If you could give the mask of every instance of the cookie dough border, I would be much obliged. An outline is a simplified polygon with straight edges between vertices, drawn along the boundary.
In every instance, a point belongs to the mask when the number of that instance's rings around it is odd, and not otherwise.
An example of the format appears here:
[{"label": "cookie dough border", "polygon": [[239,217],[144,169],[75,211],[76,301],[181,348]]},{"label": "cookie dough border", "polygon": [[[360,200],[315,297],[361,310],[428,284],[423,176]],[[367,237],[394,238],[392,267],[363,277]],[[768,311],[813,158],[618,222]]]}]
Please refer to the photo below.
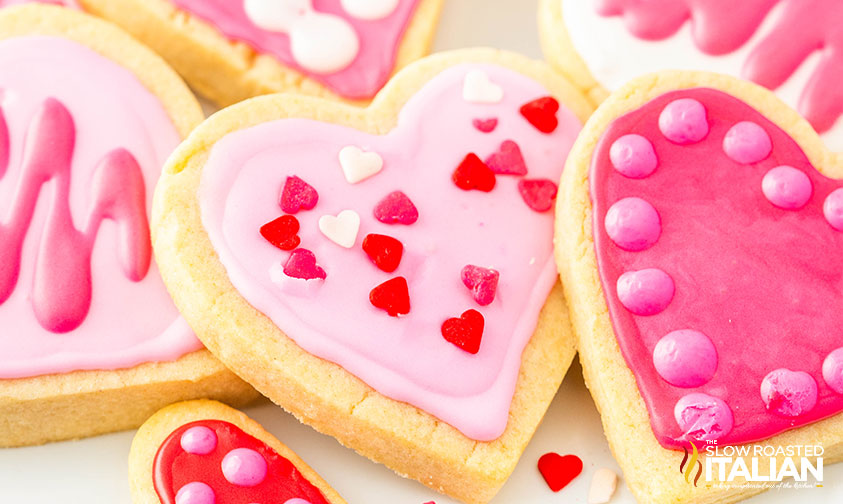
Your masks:
[{"label": "cookie dough border", "polygon": [[[83,371],[26,378],[0,380],[0,447],[21,446],[95,435],[137,427],[158,409],[173,402],[198,397],[213,397],[241,405],[256,397],[256,393],[223,366],[206,350],[198,350],[173,362],[149,363],[122,370]],[[133,72],[146,87],[159,98],[182,136],[186,136],[204,118],[196,100],[178,76],[157,56],[113,25],[72,10],[53,6],[29,5],[4,9],[0,14],[0,40],[21,36],[40,35],[62,37],[83,44]]]},{"label": "cookie dough border", "polygon": [[[221,106],[227,106],[255,96],[279,92],[293,92],[347,101],[314,79],[282,63],[274,56],[257,52],[244,42],[231,41],[214,26],[195,16],[178,8],[170,0],[78,0],[86,10],[118,24],[162,56],[198,92]],[[428,53],[444,0],[420,0],[409,22],[397,51],[395,65],[391,74]],[[365,104],[365,100],[356,103]]]},{"label": "cookie dough border", "polygon": [[[843,177],[843,156],[829,152],[808,123],[765,88],[730,77],[714,73],[669,71],[645,76],[632,81],[607,98],[589,120],[573,148],[564,170],[556,210],[555,248],[558,265],[568,301],[586,383],[597,405],[610,446],[634,495],[640,503],[725,504],[740,500],[763,491],[759,489],[730,489],[708,488],[702,481],[697,489],[686,482],[678,469],[684,453],[662,448],[654,436],[647,411],[632,372],[627,366],[616,339],[599,277],[592,232],[592,207],[588,181],[594,149],[610,123],[622,115],[639,108],[651,100],[669,91],[699,87],[718,89],[737,97],[756,109],[794,138],[802,148],[813,165],[828,177]],[[776,436],[762,443],[775,446],[820,444],[825,448],[824,465],[843,460],[843,413]],[[760,458],[760,467],[769,467],[768,459]]]},{"label": "cookie dough border", "polygon": [[494,442],[477,442],[413,406],[386,398],[340,367],[305,352],[239,294],[229,280],[202,225],[197,195],[202,169],[215,142],[230,132],[280,118],[308,118],[352,127],[371,134],[384,134],[396,126],[398,110],[427,82],[448,67],[464,63],[489,63],[504,66],[540,81],[583,122],[589,115],[592,107],[577,90],[545,64],[510,53],[487,49],[472,49],[432,55],[400,71],[366,109],[305,96],[275,95],[252,99],[219,112],[194,131],[170,159],[156,193],[153,208],[153,238],[162,274],[184,316],[193,324],[205,345],[235,372],[302,421],[405,476],[419,480],[427,486],[471,504],[482,504],[491,499],[505,482],[541,420],[573,358],[575,346],[561,289],[557,284],[543,308],[534,335],[523,353],[522,366],[505,433]]}]

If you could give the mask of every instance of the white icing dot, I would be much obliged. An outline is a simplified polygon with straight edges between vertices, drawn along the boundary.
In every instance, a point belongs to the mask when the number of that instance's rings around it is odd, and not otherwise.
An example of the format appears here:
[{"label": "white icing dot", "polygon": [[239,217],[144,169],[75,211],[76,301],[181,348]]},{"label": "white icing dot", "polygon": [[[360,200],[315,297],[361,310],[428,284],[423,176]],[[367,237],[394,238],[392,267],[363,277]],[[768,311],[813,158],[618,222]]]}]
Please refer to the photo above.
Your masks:
[{"label": "white icing dot", "polygon": [[356,18],[364,20],[376,20],[384,18],[393,13],[399,4],[399,0],[341,0],[341,4],[344,10],[350,15]]}]

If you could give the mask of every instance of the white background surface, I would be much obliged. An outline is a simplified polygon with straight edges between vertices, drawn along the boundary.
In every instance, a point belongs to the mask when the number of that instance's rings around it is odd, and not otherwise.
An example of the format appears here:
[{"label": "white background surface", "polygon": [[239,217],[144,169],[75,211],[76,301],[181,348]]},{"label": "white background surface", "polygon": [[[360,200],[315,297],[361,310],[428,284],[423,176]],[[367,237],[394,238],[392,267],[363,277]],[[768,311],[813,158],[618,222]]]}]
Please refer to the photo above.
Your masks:
[{"label": "white background surface", "polygon": [[[598,467],[608,467],[618,472],[602,433],[599,417],[582,381],[580,366],[575,363],[535,437],[527,449],[513,476],[493,504],[516,504],[585,503],[591,476]],[[63,504],[76,503],[99,504],[130,504],[127,476],[127,456],[133,431],[73,442],[57,443],[40,447],[0,450],[0,504]],[[414,482],[400,478],[384,467],[373,463],[342,447],[331,438],[318,434],[278,408],[266,403],[245,411],[294,450],[342,494],[350,504],[421,504],[431,501],[441,504],[458,504]],[[514,50],[540,58],[536,28],[536,0],[447,0],[435,46],[436,50],[485,45]],[[752,504],[843,503],[843,464],[825,469],[825,487],[820,489],[770,491],[747,502]],[[540,455],[551,451],[563,454],[575,454],[584,460],[584,473],[558,494],[550,491],[535,468]],[[612,502],[618,504],[635,502],[622,482]]]}]

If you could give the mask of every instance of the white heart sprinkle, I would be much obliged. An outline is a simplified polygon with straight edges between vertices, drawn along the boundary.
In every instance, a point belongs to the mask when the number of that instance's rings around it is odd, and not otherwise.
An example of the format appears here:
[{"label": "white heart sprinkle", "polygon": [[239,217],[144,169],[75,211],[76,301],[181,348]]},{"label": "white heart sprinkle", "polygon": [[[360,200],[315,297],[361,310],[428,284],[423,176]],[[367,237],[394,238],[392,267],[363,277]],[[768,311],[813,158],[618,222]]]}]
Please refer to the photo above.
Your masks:
[{"label": "white heart sprinkle", "polygon": [[600,468],[595,473],[592,479],[588,497],[588,504],[605,504],[610,501],[616,489],[618,479],[616,473],[609,469],[605,468]]},{"label": "white heart sprinkle", "polygon": [[343,210],[337,216],[327,215],[320,217],[318,224],[320,231],[329,239],[335,243],[345,248],[352,248],[355,244],[361,221],[359,216],[354,210]]},{"label": "white heart sprinkle", "polygon": [[350,15],[356,18],[366,20],[375,20],[384,18],[393,13],[399,4],[399,0],[341,0],[341,4],[344,10]]},{"label": "white heart sprinkle", "polygon": [[383,160],[380,155],[375,152],[366,152],[355,146],[346,146],[339,151],[339,161],[346,179],[348,183],[355,184],[364,180],[376,174],[382,170],[383,166]]},{"label": "white heart sprinkle", "polygon": [[463,99],[468,102],[473,103],[499,103],[503,98],[504,91],[502,87],[492,82],[484,71],[478,70],[472,70],[466,74],[463,85]]}]

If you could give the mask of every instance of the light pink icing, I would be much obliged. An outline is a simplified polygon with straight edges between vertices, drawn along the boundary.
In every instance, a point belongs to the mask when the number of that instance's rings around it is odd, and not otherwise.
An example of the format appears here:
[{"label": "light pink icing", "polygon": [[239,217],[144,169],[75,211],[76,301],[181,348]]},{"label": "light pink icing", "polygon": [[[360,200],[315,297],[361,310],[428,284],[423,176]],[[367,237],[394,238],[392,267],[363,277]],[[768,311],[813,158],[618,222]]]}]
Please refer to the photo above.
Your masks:
[{"label": "light pink icing", "polygon": [[821,133],[830,129],[843,111],[843,89],[839,84],[843,78],[843,3],[838,0],[744,0],[737,2],[729,0],[597,0],[597,10],[602,16],[622,15],[629,30],[634,35],[647,40],[662,40],[673,34],[686,22],[691,21],[694,41],[701,51],[711,54],[727,54],[745,45],[775,4],[782,3],[783,7],[772,32],[763,38],[751,52],[744,64],[742,76],[771,89],[779,88],[809,57],[818,50],[820,57],[801,96],[798,108],[801,114]]},{"label": "light pink icing", "polygon": [[[644,398],[656,438],[666,447],[678,447],[690,440],[717,439],[720,443],[739,444],[761,440],[843,411],[843,396],[823,380],[823,362],[840,344],[842,255],[828,252],[843,249],[843,233],[828,225],[822,204],[843,182],[824,177],[812,166],[796,142],[764,116],[735,98],[712,89],[692,89],[668,93],[613,121],[602,136],[593,158],[590,178],[596,250],[600,276],[619,346]],[[628,198],[640,198],[657,211],[662,225],[658,241],[642,251],[630,251],[613,242],[605,222],[611,207]],[[657,267],[672,277],[676,290],[665,310],[643,317],[626,308],[615,287],[624,273]],[[706,111],[708,133],[703,141],[682,146],[665,137],[659,125],[664,109],[679,100],[695,99]],[[628,134],[640,134],[652,143],[659,162],[657,170],[643,180],[626,178],[613,167],[610,151],[614,141]],[[770,170],[786,165],[799,172],[813,189],[806,204],[797,209],[784,209],[769,202],[762,184]],[[723,148],[726,133],[745,120],[758,125],[769,136],[773,150],[762,161],[748,165],[731,158]],[[700,337],[674,339],[669,352],[655,351],[661,339],[678,330],[698,331],[713,343],[715,354]],[[631,228],[642,225],[632,215],[625,225]],[[781,408],[797,416],[783,416],[775,412]],[[764,378],[779,369],[773,380]],[[796,193],[804,196],[804,185]]]},{"label": "light pink icing", "polygon": [[0,142],[2,158],[9,160],[0,171],[0,233],[3,245],[0,273],[0,328],[0,378],[16,378],[86,369],[110,369],[130,367],[147,361],[170,361],[201,346],[174,307],[150,258],[147,213],[161,164],[181,139],[161,104],[131,72],[77,43],[54,37],[19,37],[0,42],[0,67],[13,70],[0,73],[0,107],[8,129],[8,142]]},{"label": "light pink icing", "polygon": [[[549,93],[542,85],[510,70],[492,65],[461,65],[442,72],[413,97],[400,112],[397,128],[380,137],[340,126],[301,119],[280,120],[232,133],[215,143],[203,171],[199,197],[203,224],[235,288],[306,351],[339,364],[386,396],[409,403],[454,426],[474,440],[499,438],[505,427],[524,348],[536,326],[538,313],[557,278],[552,255],[552,213],[539,213],[529,208],[518,194],[518,175],[500,175],[492,192],[460,190],[451,175],[470,151],[483,158],[496,150],[506,138],[519,144],[530,176],[558,180],[569,149],[581,126],[574,115],[564,107],[558,114],[560,125],[551,135],[539,132],[518,112],[521,105]],[[290,292],[272,281],[270,272],[288,256],[262,239],[256,229],[278,215],[277,192],[289,175],[304,177],[321,195],[315,209],[295,214],[301,221],[302,246],[311,250],[328,276],[313,288]],[[486,323],[479,352],[474,356],[447,342],[440,333],[443,322],[473,307],[481,311]],[[350,144],[379,154],[384,160],[383,171],[353,186],[346,181],[338,161],[338,151]],[[407,316],[393,317],[369,303],[369,290],[398,275],[407,279],[412,307]],[[383,234],[399,239],[405,248],[399,268],[390,275],[379,270],[359,247],[369,233]],[[357,211],[362,221],[354,247],[346,250],[322,236],[316,221],[347,209]],[[494,301],[482,308],[461,281],[461,271],[468,263],[500,272]],[[382,223],[372,213],[381,199],[398,189],[411,199],[418,211],[418,220],[408,225]],[[462,97],[463,80],[470,70],[483,70],[505,93],[499,104],[468,104]],[[500,121],[493,133],[483,133],[472,126],[473,117],[499,117]]]},{"label": "light pink icing", "polygon": [[357,33],[360,44],[358,55],[349,66],[331,74],[319,75],[308,72],[297,65],[291,53],[289,36],[283,33],[264,30],[256,26],[245,13],[242,0],[172,0],[175,5],[195,15],[218,28],[223,34],[231,39],[244,42],[259,52],[272,55],[284,64],[303,72],[343,97],[354,99],[370,99],[386,82],[393,71],[398,47],[407,26],[415,10],[418,0],[401,0],[395,10],[385,18],[374,20],[364,20],[348,15],[342,7],[340,0],[312,0],[315,11],[336,15],[348,22]]}]

